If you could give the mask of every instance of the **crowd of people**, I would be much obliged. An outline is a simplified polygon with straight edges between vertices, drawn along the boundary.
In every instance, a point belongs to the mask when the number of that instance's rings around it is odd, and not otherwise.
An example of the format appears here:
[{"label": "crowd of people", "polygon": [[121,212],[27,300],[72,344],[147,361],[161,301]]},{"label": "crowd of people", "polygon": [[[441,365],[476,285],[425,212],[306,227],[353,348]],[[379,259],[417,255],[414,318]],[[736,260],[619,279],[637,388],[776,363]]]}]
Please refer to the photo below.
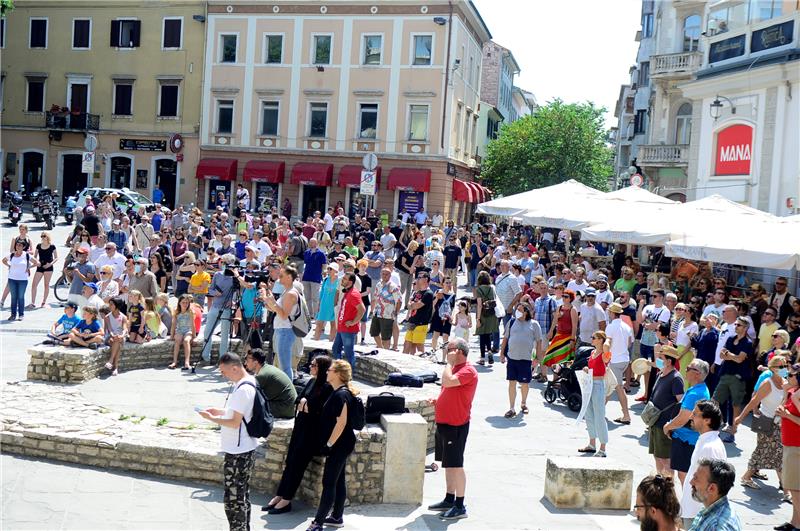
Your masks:
[{"label": "crowd of people", "polygon": [[[800,301],[789,293],[787,278],[777,277],[770,292],[761,283],[730,282],[728,271],[708,263],[666,259],[659,248],[643,253],[632,248],[581,241],[571,232],[477,221],[459,225],[436,214],[401,212],[394,221],[384,212],[350,212],[336,206],[293,222],[290,208],[252,213],[243,199],[230,209],[224,202],[208,215],[196,209],[120,211],[113,196],[88,199],[66,244],[65,270],[71,280],[69,302],[47,338],[49,343],[92,348],[109,345],[108,371],[118,375],[125,342],[142,343],[161,337],[175,340],[171,368],[190,369],[192,343],[203,342],[202,359],[211,359],[211,337],[221,329],[220,352],[227,353],[230,337],[245,342],[246,359],[224,353],[222,366],[244,379],[248,369],[277,366],[290,383],[304,346],[297,324],[305,316],[311,326],[308,337],[330,339],[333,361],[317,358],[316,372],[324,365],[332,390],[313,385],[288,414],[306,415],[300,429],[321,430],[310,420],[324,412],[330,452],[316,526],[342,521],[343,462],[353,448],[346,428],[348,399],[357,392],[350,384],[356,362],[355,349],[370,337],[377,346],[445,363],[453,371],[452,346],[465,345],[461,365],[467,364],[472,336],[477,335],[477,363],[489,371],[497,360],[505,365],[509,403],[506,418],[528,414],[530,386],[557,378],[560,369],[583,356],[592,381],[585,415],[589,442],[578,451],[604,457],[612,452],[606,417],[607,401],[616,397],[621,411],[614,423],[631,424],[628,395],[638,389],[657,475],[639,488],[637,505],[644,529],[658,519],[726,518],[731,509],[715,509],[728,491],[732,469],[725,459],[724,443],[730,443],[751,411],[759,440],[740,483],[757,490],[766,470],[776,470],[785,500],[794,503],[793,520],[779,529],[800,527],[800,460],[800,395],[796,394],[800,337]],[[9,267],[9,282],[2,302],[10,293],[13,319],[23,318],[25,289],[32,268],[34,300],[40,280],[45,282],[42,305],[47,301],[49,280],[59,255],[46,232],[35,247],[23,225],[3,263]],[[303,471],[314,451],[298,438],[287,460],[287,474],[267,509],[287,512]],[[447,511],[458,506],[455,517],[465,516],[460,474],[448,481]],[[442,435],[464,447],[466,430],[445,429]],[[683,495],[675,505],[664,492],[673,488],[676,471]],[[229,469],[234,476],[251,465],[249,461],[231,460]],[[217,421],[223,413],[207,410],[208,419]],[[695,520],[692,529],[711,529]]]}]

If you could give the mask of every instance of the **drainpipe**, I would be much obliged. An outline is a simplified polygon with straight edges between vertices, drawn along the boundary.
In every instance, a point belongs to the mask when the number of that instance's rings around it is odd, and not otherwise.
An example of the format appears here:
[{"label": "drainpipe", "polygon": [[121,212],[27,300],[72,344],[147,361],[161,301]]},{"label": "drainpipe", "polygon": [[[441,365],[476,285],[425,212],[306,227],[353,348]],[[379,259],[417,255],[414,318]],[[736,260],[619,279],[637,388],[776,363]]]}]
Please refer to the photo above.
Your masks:
[{"label": "drainpipe", "polygon": [[447,101],[449,81],[450,63],[451,40],[452,30],[453,8],[452,1],[449,1],[448,33],[447,46],[445,69],[445,83],[442,103],[443,101],[440,146],[443,150],[445,146],[445,130],[447,110]]}]

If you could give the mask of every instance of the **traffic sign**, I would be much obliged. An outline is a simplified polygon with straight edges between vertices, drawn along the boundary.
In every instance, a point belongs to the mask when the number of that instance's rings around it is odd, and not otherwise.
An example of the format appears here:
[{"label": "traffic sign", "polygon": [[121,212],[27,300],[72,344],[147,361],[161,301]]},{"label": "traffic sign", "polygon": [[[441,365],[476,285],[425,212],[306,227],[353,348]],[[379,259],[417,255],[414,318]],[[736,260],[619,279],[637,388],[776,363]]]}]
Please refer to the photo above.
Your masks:
[{"label": "traffic sign", "polygon": [[378,164],[378,157],[373,153],[367,153],[362,160],[362,165],[365,169],[369,171],[373,171],[377,168]]},{"label": "traffic sign", "polygon": [[630,177],[630,183],[632,186],[641,187],[643,183],[643,178],[641,174],[636,173]]},{"label": "traffic sign", "polygon": [[98,140],[96,136],[92,135],[88,135],[85,139],[84,144],[85,150],[93,152],[97,150],[98,144]]},{"label": "traffic sign", "polygon": [[82,153],[82,173],[93,173],[95,170],[95,153],[92,151],[87,151]]},{"label": "traffic sign", "polygon": [[362,195],[374,195],[376,190],[376,173],[373,171],[362,170],[361,175],[360,190],[359,190]]}]

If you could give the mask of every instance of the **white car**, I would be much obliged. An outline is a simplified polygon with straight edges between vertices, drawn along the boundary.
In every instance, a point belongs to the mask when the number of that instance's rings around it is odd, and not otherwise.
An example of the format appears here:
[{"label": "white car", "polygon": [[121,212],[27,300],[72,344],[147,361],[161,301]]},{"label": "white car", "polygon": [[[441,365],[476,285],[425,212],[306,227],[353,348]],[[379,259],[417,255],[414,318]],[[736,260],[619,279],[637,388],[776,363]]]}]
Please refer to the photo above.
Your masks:
[{"label": "white car", "polygon": [[[100,201],[107,195],[115,192],[118,196],[117,203],[125,213],[131,207],[138,211],[139,207],[144,207],[151,211],[155,204],[145,196],[135,191],[125,188],[120,189],[97,187],[91,187],[83,189],[79,194],[77,200],[77,209],[82,210],[86,204],[86,196],[91,195],[95,200],[95,204]],[[162,205],[162,210],[167,213],[170,209]]]}]

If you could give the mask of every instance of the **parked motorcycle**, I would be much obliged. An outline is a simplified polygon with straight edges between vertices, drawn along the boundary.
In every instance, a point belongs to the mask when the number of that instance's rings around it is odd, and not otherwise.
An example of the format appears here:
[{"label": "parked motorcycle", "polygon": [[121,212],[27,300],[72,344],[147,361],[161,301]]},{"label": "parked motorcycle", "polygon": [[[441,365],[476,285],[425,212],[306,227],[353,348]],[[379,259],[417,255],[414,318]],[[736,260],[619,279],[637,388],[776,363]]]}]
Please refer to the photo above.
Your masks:
[{"label": "parked motorcycle", "polygon": [[54,212],[53,201],[53,191],[48,188],[42,188],[32,194],[31,195],[31,199],[32,211],[36,222],[41,222],[44,218],[43,214],[46,208],[52,218]]},{"label": "parked motorcycle", "polygon": [[75,210],[77,206],[77,201],[75,196],[69,196],[66,200],[64,210],[64,218],[67,223],[71,225],[73,223]]},{"label": "parked motorcycle", "polygon": [[47,201],[40,202],[39,213],[41,218],[44,222],[48,230],[52,230],[54,225],[54,215],[51,203]]},{"label": "parked motorcycle", "polygon": [[16,192],[11,192],[9,196],[10,199],[8,217],[12,224],[12,225],[16,226],[20,222],[22,215],[22,206],[23,200],[21,190]]}]

